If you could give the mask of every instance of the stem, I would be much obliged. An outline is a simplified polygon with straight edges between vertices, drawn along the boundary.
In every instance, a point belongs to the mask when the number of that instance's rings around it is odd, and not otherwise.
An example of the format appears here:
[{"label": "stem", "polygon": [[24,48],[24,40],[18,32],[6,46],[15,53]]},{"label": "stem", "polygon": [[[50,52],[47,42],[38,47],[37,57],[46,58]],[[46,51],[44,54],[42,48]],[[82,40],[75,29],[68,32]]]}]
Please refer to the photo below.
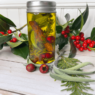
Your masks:
[{"label": "stem", "polygon": [[67,69],[72,70],[76,70],[88,65],[90,64],[94,65],[93,64],[89,62],[85,62],[80,64],[79,64],[73,67],[66,69],[69,70]]},{"label": "stem", "polygon": [[17,31],[19,31],[23,29],[27,24],[26,24],[20,28],[13,31],[13,33]]}]

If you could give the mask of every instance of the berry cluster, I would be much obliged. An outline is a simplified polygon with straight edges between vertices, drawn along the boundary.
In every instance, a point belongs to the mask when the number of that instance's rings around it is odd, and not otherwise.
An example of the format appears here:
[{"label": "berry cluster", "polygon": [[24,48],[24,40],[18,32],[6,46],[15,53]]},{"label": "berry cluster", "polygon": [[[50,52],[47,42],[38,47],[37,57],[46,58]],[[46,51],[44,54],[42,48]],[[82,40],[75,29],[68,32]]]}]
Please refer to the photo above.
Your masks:
[{"label": "berry cluster", "polygon": [[[49,70],[49,66],[45,64],[43,64],[39,67],[39,71],[42,73],[47,73]],[[26,70],[30,72],[33,72],[36,68],[36,66],[35,65],[31,63],[32,64],[28,64],[26,67]]]},{"label": "berry cluster", "polygon": [[71,38],[73,41],[74,39],[74,44],[76,47],[77,48],[81,51],[86,50],[92,51],[88,48],[91,47],[89,48],[93,48],[95,44],[95,41],[93,41],[90,39],[85,40],[84,35],[84,33],[82,32],[78,35],[80,36],[74,36],[74,34]]},{"label": "berry cluster", "polygon": [[70,33],[69,25],[68,27],[67,25],[66,29],[61,32],[61,33],[66,39],[68,37],[68,33]]}]

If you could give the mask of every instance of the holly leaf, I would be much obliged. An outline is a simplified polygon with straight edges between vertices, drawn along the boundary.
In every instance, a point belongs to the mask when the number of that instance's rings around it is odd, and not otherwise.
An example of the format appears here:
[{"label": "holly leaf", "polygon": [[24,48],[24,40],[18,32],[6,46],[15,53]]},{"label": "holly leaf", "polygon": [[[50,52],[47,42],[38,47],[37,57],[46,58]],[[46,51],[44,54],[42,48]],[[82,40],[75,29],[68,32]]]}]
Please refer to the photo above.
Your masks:
[{"label": "holly leaf", "polygon": [[68,42],[68,38],[64,38],[64,36],[60,35],[60,36],[56,38],[56,45],[59,45],[59,50],[61,50]]},{"label": "holly leaf", "polygon": [[16,33],[13,33],[17,39],[17,40],[22,41],[27,41],[25,40],[20,37],[19,38],[18,32],[14,32]]},{"label": "holly leaf", "polygon": [[1,19],[0,20],[0,31],[2,31],[6,33],[7,31],[8,29],[9,31],[9,25]]},{"label": "holly leaf", "polygon": [[12,48],[12,50],[13,54],[23,57],[25,59],[26,59],[29,53],[29,49],[27,45],[24,43],[19,46],[14,48]]},{"label": "holly leaf", "polygon": [[94,27],[91,32],[91,38],[90,36],[91,40],[95,40],[95,27]]},{"label": "holly leaf", "polygon": [[68,12],[65,16],[65,17],[67,21],[67,23],[70,19],[70,14]]},{"label": "holly leaf", "polygon": [[3,47],[3,44],[0,45],[0,51]]},{"label": "holly leaf", "polygon": [[15,43],[8,41],[7,44],[12,48],[13,48],[17,47],[23,43],[24,42],[15,42]]},{"label": "holly leaf", "polygon": [[[81,15],[77,17],[72,26],[73,31],[74,30],[78,30],[81,26]],[[86,6],[86,10],[82,13],[84,22],[83,26],[86,22],[88,17],[89,12],[89,8],[87,4]]]},{"label": "holly leaf", "polygon": [[56,29],[57,33],[61,33],[63,28],[61,27],[63,26],[58,25],[60,26],[56,26]]},{"label": "holly leaf", "polygon": [[17,26],[13,23],[14,22],[0,14],[0,19],[1,19],[5,22],[11,27],[15,27]]},{"label": "holly leaf", "polygon": [[28,36],[25,34],[23,33],[22,32],[20,37],[25,40],[28,40]]},{"label": "holly leaf", "polygon": [[11,40],[12,39],[12,35],[9,35],[5,36],[0,36],[0,45]]},{"label": "holly leaf", "polygon": [[70,46],[70,51],[69,58],[71,58],[75,57],[76,53],[76,51],[77,51],[75,46],[72,40],[70,39],[69,38]]}]

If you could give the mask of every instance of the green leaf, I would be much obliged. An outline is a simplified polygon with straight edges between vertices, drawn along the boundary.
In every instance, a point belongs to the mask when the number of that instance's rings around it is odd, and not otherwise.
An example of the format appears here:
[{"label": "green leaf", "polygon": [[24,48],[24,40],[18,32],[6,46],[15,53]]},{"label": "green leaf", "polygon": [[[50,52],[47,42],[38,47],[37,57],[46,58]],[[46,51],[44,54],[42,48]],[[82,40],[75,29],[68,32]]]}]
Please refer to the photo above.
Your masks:
[{"label": "green leaf", "polygon": [[70,14],[68,12],[65,16],[65,17],[67,21],[67,23],[70,19]]},{"label": "green leaf", "polygon": [[30,38],[29,36],[29,39],[34,47],[37,48],[39,48],[36,43],[35,32],[33,31],[32,30],[29,34]]},{"label": "green leaf", "polygon": [[64,38],[63,34],[62,36],[61,34],[60,36],[56,38],[56,46],[58,43],[59,47],[59,51],[60,50],[68,43],[68,38]]},{"label": "green leaf", "polygon": [[7,31],[8,29],[9,31],[9,25],[1,19],[0,20],[0,31],[2,31],[6,33]]},{"label": "green leaf", "polygon": [[58,25],[60,26],[56,26],[56,29],[57,33],[61,33],[63,28],[61,27],[63,26]]},{"label": "green leaf", "polygon": [[70,51],[69,58],[71,58],[75,57],[76,53],[76,51],[77,51],[75,46],[72,40],[70,39],[69,38],[70,46]]},{"label": "green leaf", "polygon": [[80,10],[79,10],[81,14],[81,22],[80,31],[79,31],[80,33],[83,27],[84,23],[84,21],[83,16]]},{"label": "green leaf", "polygon": [[0,51],[3,47],[3,44],[0,45]]},{"label": "green leaf", "polygon": [[0,19],[1,19],[5,22],[11,27],[12,25],[12,27],[16,27],[16,25],[9,19],[0,14]]},{"label": "green leaf", "polygon": [[[74,22],[72,26],[72,29],[77,30],[81,27],[81,16],[82,15],[78,16],[76,20]],[[86,6],[86,10],[82,13],[84,21],[84,25],[86,23],[88,16],[89,12],[89,8],[87,4]]]},{"label": "green leaf", "polygon": [[6,42],[11,40],[12,39],[12,35],[7,35],[9,36],[0,36],[0,44],[2,44]]},{"label": "green leaf", "polygon": [[91,32],[91,40],[95,40],[95,27],[94,27]]},{"label": "green leaf", "polygon": [[15,48],[12,48],[12,50],[13,54],[23,57],[25,59],[26,59],[29,53],[29,49],[27,45],[24,43],[19,46]]},{"label": "green leaf", "polygon": [[18,32],[13,33],[15,36],[19,41],[27,41],[25,40],[20,37],[19,38]]},{"label": "green leaf", "polygon": [[72,19],[66,23],[63,25],[62,26],[64,30],[69,24],[73,22],[74,19]]},{"label": "green leaf", "polygon": [[21,34],[21,38],[25,40],[28,40],[28,36],[26,34],[22,33]]},{"label": "green leaf", "polygon": [[8,41],[7,44],[12,48],[13,48],[17,47],[23,43],[24,42],[15,42],[15,43]]}]

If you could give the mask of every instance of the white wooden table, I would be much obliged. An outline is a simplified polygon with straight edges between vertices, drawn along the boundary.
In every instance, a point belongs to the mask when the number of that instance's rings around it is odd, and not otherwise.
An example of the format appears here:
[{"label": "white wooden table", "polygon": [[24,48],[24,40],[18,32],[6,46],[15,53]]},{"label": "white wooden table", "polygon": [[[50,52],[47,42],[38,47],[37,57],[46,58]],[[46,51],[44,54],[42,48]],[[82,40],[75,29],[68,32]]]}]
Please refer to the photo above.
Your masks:
[{"label": "white wooden table", "polygon": [[[4,47],[6,48],[2,48],[4,49],[0,51],[0,95],[70,95],[70,92],[65,91],[63,92],[59,91],[64,87],[59,86],[61,85],[61,82],[59,81],[54,81],[54,79],[53,79],[49,76],[49,72],[48,74],[41,74],[38,70],[34,72],[30,72],[32,73],[26,71],[24,64],[27,63],[25,62],[27,61],[22,58],[11,53],[11,51],[10,47]],[[76,57],[74,58],[76,58],[82,61],[82,62],[86,62],[87,61],[91,62],[95,64],[95,52],[91,51],[90,53],[89,51],[81,52],[78,51]],[[86,72],[87,71],[95,70],[95,67],[93,67],[89,65],[84,68]],[[90,83],[90,85],[94,90],[94,91],[87,91],[93,94],[94,95],[95,95],[95,88],[95,83]],[[91,78],[95,79],[95,74],[91,75],[90,74]],[[66,53],[68,54],[68,49]]]}]

